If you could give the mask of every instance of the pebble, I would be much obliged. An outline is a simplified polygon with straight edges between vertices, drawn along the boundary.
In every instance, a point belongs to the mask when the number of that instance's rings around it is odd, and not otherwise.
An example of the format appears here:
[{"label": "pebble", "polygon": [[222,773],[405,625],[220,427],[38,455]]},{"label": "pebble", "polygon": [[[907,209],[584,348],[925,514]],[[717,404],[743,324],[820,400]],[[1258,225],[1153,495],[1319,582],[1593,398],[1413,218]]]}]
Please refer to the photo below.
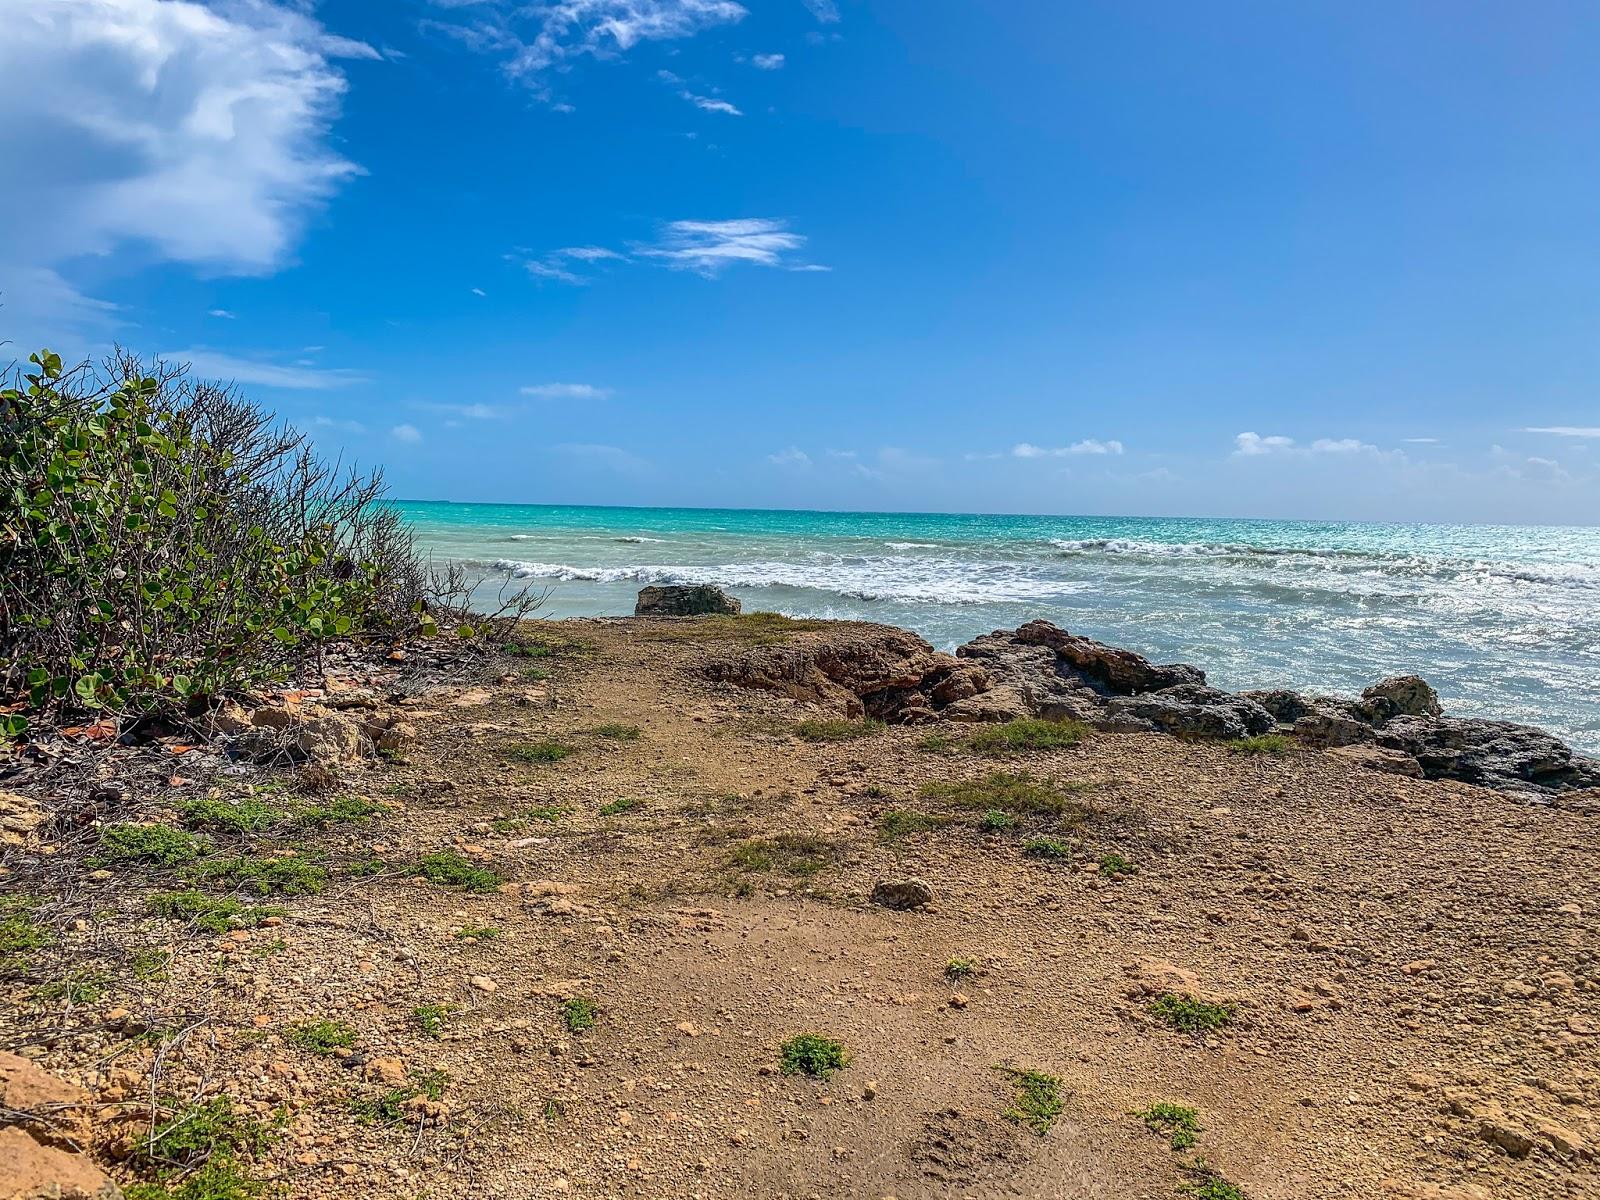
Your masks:
[{"label": "pebble", "polygon": [[474,975],[468,980],[472,988],[484,993],[494,993],[497,989],[497,984],[493,979],[482,975]]}]

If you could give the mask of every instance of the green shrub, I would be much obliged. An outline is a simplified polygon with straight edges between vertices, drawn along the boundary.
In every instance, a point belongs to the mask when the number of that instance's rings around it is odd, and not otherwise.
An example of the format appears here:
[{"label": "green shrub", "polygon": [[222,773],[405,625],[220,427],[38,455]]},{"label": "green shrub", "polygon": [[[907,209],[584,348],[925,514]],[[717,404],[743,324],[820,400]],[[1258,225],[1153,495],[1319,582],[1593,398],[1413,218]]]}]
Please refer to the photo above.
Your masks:
[{"label": "green shrub", "polygon": [[122,1191],[127,1200],[260,1200],[273,1194],[268,1184],[251,1176],[229,1154],[209,1160],[196,1170],[166,1182],[128,1184]]},{"label": "green shrub", "polygon": [[996,1068],[1010,1077],[1015,1090],[1013,1104],[1001,1113],[1006,1119],[1017,1124],[1025,1124],[1042,1136],[1065,1108],[1060,1096],[1060,1080],[1056,1077],[1031,1070],[1002,1065]]},{"label": "green shrub", "polygon": [[1081,722],[1068,720],[1060,721],[1032,718],[1023,718],[996,725],[982,727],[970,736],[967,745],[976,753],[993,756],[1024,752],[1070,747],[1078,744],[1091,733],[1089,727]]},{"label": "green shrub", "polygon": [[592,731],[595,735],[613,740],[628,741],[640,740],[642,733],[640,726],[618,723],[608,723],[597,727]]},{"label": "green shrub", "polygon": [[562,1018],[567,1029],[573,1033],[580,1033],[591,1029],[597,1024],[599,1008],[595,1001],[591,998],[583,996],[576,996],[566,999],[562,1006]]},{"label": "green shrub", "polygon": [[948,819],[914,811],[895,809],[883,814],[878,823],[878,834],[881,841],[892,842],[913,834],[928,831],[946,823]]},{"label": "green shrub", "polygon": [[445,886],[459,887],[469,892],[488,893],[496,891],[504,881],[496,871],[475,864],[457,851],[449,850],[429,854],[420,859],[407,872]]},{"label": "green shrub", "polygon": [[97,857],[107,862],[116,863],[139,862],[170,869],[194,862],[210,849],[207,842],[188,833],[165,825],[114,824],[106,827],[101,834]]},{"label": "green shrub", "polygon": [[1148,1011],[1163,1022],[1183,1032],[1198,1035],[1225,1027],[1233,1021],[1237,1013],[1237,1006],[1231,1002],[1213,1003],[1174,993],[1164,993],[1148,1005]]},{"label": "green shrub", "polygon": [[921,793],[924,797],[943,801],[965,808],[992,810],[1015,814],[1049,815],[1076,820],[1086,815],[1088,809],[1072,795],[1083,787],[1065,787],[1024,774],[996,772],[979,779],[932,783],[923,787]]},{"label": "green shrub", "polygon": [[845,1068],[850,1060],[848,1051],[842,1042],[822,1034],[808,1033],[795,1036],[780,1045],[780,1067],[783,1074],[790,1075],[800,1073],[816,1078],[826,1080],[837,1070]]},{"label": "green shrub", "polygon": [[506,756],[514,761],[526,763],[551,763],[559,761],[570,755],[573,750],[552,739],[538,742],[516,745],[506,750]]},{"label": "green shrub", "polygon": [[1117,852],[1107,852],[1101,856],[1098,862],[1099,872],[1101,876],[1112,879],[1137,874],[1138,868],[1133,862]]},{"label": "green shrub", "polygon": [[615,816],[624,814],[643,807],[644,801],[635,797],[624,797],[607,803],[601,806],[598,811],[600,816]]},{"label": "green shrub", "polygon": [[345,1023],[328,1019],[318,1019],[294,1024],[285,1032],[285,1039],[291,1044],[319,1055],[330,1055],[336,1049],[348,1049],[355,1046],[360,1037],[357,1031]]},{"label": "green shrub", "polygon": [[387,812],[385,807],[366,797],[346,795],[333,798],[325,803],[305,806],[295,809],[290,822],[300,829],[322,829],[334,824],[360,823]]},{"label": "green shrub", "polygon": [[202,704],[210,697],[291,675],[335,637],[416,626],[414,610],[424,591],[423,573],[398,514],[381,504],[381,479],[342,474],[313,456],[305,439],[223,387],[192,383],[179,372],[121,356],[102,369],[65,370],[58,355],[42,351],[0,394],[0,548],[0,681],[24,690],[34,710],[106,710],[127,714]]},{"label": "green shrub", "polygon": [[227,1161],[237,1154],[256,1154],[265,1149],[270,1140],[269,1130],[253,1118],[235,1111],[229,1095],[219,1095],[205,1101],[180,1106],[152,1131],[149,1141],[141,1149],[139,1157],[151,1165],[166,1168],[186,1168],[212,1161]]},{"label": "green shrub", "polygon": [[326,883],[326,869],[296,856],[269,858],[254,856],[241,856],[230,858],[210,858],[201,861],[183,871],[182,878],[188,883],[204,883],[244,891],[263,896],[272,894],[293,895],[315,894],[323,890]]},{"label": "green shrub", "polygon": [[1247,755],[1280,755],[1288,753],[1295,743],[1291,737],[1280,734],[1267,734],[1232,740],[1226,743],[1229,749]]},{"label": "green shrub", "polygon": [[436,1039],[442,1037],[445,1025],[459,1010],[459,1006],[449,1003],[433,1003],[415,1007],[411,1013],[414,1022],[423,1033]]},{"label": "green shrub", "polygon": [[960,957],[950,957],[945,966],[944,971],[945,977],[953,982],[969,977],[977,971],[977,963],[973,960]]},{"label": "green shrub", "polygon": [[867,719],[858,721],[842,719],[807,719],[796,724],[793,729],[794,734],[804,740],[814,742],[836,742],[852,740],[877,734],[886,727],[881,720]]},{"label": "green shrub", "polygon": [[1072,857],[1072,850],[1069,845],[1056,838],[1040,836],[1026,839],[1022,846],[1023,852],[1029,856],[1056,859],[1066,859]]},{"label": "green shrub", "polygon": [[192,829],[208,829],[220,832],[242,835],[266,829],[284,818],[281,809],[254,796],[244,796],[235,798],[201,798],[190,801],[182,806],[180,814],[185,825]]},{"label": "green shrub", "polygon": [[0,898],[0,965],[13,966],[24,964],[31,953],[50,944],[53,939],[50,931],[36,921],[32,913],[37,903],[30,897],[13,895]]},{"label": "green shrub", "polygon": [[1197,1111],[1193,1108],[1166,1102],[1158,1102],[1143,1110],[1136,1111],[1132,1115],[1141,1118],[1153,1132],[1165,1132],[1169,1134],[1171,1148],[1176,1152],[1191,1149],[1196,1143],[1198,1133],[1204,1129],[1199,1122]]},{"label": "green shrub", "polygon": [[501,931],[496,927],[478,926],[468,924],[455,931],[454,936],[459,939],[472,939],[480,941],[491,940],[501,936]]},{"label": "green shrub", "polygon": [[998,809],[987,809],[979,822],[982,829],[992,832],[997,832],[1009,829],[1015,826],[1017,820],[1008,813]]},{"label": "green shrub", "polygon": [[1245,1200],[1245,1194],[1241,1188],[1227,1180],[1223,1175],[1201,1160],[1188,1169],[1189,1180],[1180,1185],[1180,1192],[1197,1200]]},{"label": "green shrub", "polygon": [[748,840],[735,847],[729,857],[732,865],[746,871],[760,873],[777,871],[797,878],[808,877],[822,871],[837,854],[839,846],[825,839],[809,835],[781,834],[772,838]]}]

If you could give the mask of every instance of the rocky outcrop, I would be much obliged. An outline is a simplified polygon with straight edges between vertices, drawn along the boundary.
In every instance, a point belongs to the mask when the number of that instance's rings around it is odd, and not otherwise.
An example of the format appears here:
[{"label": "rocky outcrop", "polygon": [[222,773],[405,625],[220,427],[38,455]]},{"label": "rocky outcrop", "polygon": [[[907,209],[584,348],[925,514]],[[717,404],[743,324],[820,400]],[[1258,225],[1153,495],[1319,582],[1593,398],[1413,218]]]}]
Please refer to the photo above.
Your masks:
[{"label": "rocky outcrop", "polygon": [[0,1103],[10,1124],[0,1129],[0,1200],[120,1200],[123,1193],[88,1156],[73,1151],[89,1134],[89,1097],[79,1088],[60,1079],[18,1055],[0,1052]]},{"label": "rocky outcrop", "polygon": [[851,717],[869,716],[893,723],[1004,721],[1028,716],[1076,720],[1113,732],[1159,731],[1186,738],[1235,739],[1282,731],[1311,747],[1342,751],[1346,761],[1390,773],[1460,781],[1537,796],[1600,786],[1600,761],[1584,758],[1542,730],[1505,722],[1446,717],[1433,687],[1416,675],[1393,676],[1366,689],[1358,700],[1278,689],[1234,694],[1206,685],[1204,672],[1186,664],[1157,664],[1136,653],[1070,633],[1042,620],[982,636],[946,656],[912,633],[886,626],[852,625],[800,637],[782,645],[751,648],[708,668],[716,680],[776,691]]},{"label": "rocky outcrop", "polygon": [[678,617],[719,614],[738,615],[741,611],[741,602],[717,587],[710,585],[655,585],[642,588],[637,596],[635,616]]},{"label": "rocky outcrop", "polygon": [[266,705],[248,714],[248,725],[233,736],[231,746],[238,756],[259,762],[312,762],[332,766],[364,760],[378,753],[401,753],[416,742],[416,729],[399,715],[364,712],[358,709],[338,710],[317,703]]}]

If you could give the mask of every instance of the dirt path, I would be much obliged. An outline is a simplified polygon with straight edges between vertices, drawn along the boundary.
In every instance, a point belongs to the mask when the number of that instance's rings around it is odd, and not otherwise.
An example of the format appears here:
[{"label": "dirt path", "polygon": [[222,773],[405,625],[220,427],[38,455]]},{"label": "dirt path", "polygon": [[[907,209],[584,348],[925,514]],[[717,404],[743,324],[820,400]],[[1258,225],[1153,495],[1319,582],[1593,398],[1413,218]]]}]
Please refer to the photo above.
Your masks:
[{"label": "dirt path", "polygon": [[[1392,1197],[1466,1200],[1600,1196],[1600,953],[1594,816],[1519,804],[1491,791],[1391,777],[1312,751],[1257,756],[1153,735],[1094,735],[1076,746],[997,757],[923,746],[928,728],[892,728],[833,742],[795,736],[805,712],[776,697],[704,683],[700,666],[720,645],[670,624],[564,623],[560,637],[584,644],[536,662],[551,676],[423,695],[412,707],[422,742],[358,784],[399,811],[324,835],[342,861],[375,855],[377,875],[334,874],[324,892],[285,900],[281,924],[178,940],[165,981],[81,1006],[36,1058],[115,1107],[149,1086],[153,1053],[108,1033],[105,1009],[206,1012],[214,1032],[162,1081],[167,1090],[223,1088],[263,1114],[287,1108],[286,1130],[263,1163],[293,1196],[898,1197],[1168,1198]],[[970,810],[923,788],[1000,771],[1058,785],[1070,804],[1059,813]],[[511,882],[482,895],[399,874],[391,865],[450,848]],[[780,1043],[805,1032],[839,1039],[851,1062],[824,1082],[779,1071]],[[1055,1077],[1060,1110],[1044,1133],[1006,1118],[1018,1086],[1004,1066]],[[1172,991],[1232,1008],[1231,1023],[1196,1035],[1170,1028],[1150,1010],[1152,995]],[[1196,1110],[1196,1145],[1179,1152],[1134,1113],[1163,1102]],[[867,900],[876,881],[910,876],[933,886],[931,909],[894,912]],[[341,1021],[359,1034],[354,1046],[318,1055],[288,1036],[310,1020]],[[359,1107],[395,1088],[410,1107],[363,1121]],[[406,1082],[444,1071],[435,1109]],[[593,1001],[593,1027],[568,1029],[572,1000]],[[1028,838],[1051,838],[1063,858],[1026,853]],[[1097,867],[1111,853],[1137,868],[1124,876]]]}]

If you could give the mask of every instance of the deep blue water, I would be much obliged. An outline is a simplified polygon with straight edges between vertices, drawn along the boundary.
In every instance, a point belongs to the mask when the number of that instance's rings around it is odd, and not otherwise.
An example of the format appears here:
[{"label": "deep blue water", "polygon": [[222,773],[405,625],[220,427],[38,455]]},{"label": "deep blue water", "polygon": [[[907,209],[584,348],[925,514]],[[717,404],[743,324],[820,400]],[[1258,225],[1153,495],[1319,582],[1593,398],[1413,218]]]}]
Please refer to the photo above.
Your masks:
[{"label": "deep blue water", "polygon": [[752,610],[880,621],[914,629],[942,648],[1037,617],[1157,658],[1193,662],[1224,688],[1287,686],[1352,692],[1385,675],[1416,671],[1437,686],[1449,711],[1538,723],[1592,753],[1600,753],[1600,529],[1215,520],[564,507],[426,502],[399,505],[426,551],[477,565],[494,588],[514,578],[551,587],[547,616],[629,614],[638,587],[655,581],[723,584]]}]

